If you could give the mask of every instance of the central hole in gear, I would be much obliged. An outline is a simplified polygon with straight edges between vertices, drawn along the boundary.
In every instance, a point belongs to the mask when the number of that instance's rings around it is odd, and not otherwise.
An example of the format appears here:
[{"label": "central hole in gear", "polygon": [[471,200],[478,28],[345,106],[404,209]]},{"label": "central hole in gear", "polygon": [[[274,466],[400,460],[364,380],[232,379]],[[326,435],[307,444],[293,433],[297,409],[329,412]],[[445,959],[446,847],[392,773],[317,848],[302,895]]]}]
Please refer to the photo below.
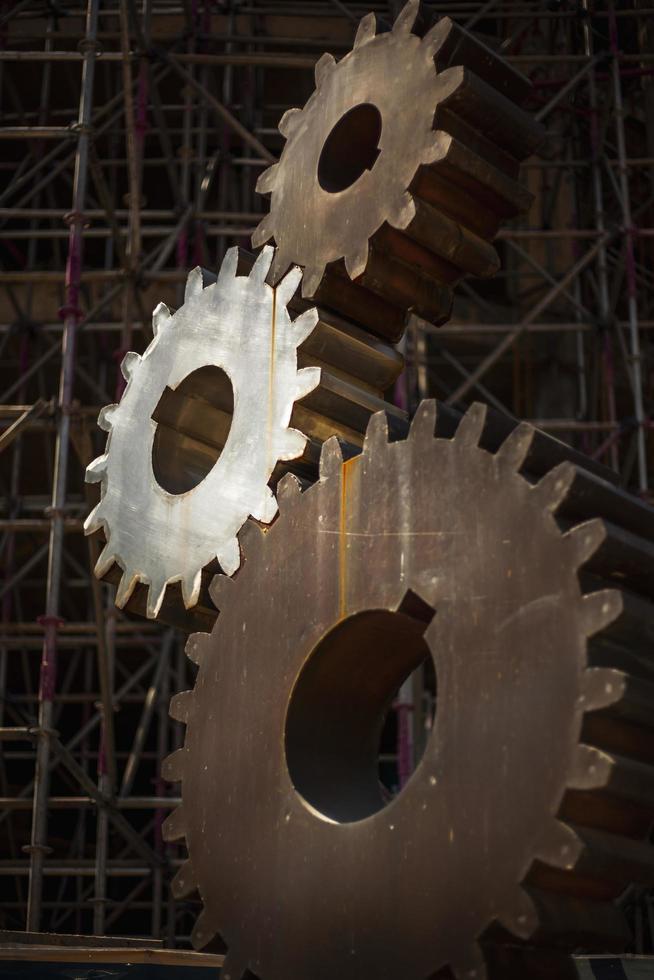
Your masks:
[{"label": "central hole in gear", "polygon": [[161,488],[176,496],[197,487],[209,473],[220,457],[230,430],[234,405],[232,384],[227,374],[217,366],[207,365],[191,373],[174,389],[166,387],[152,415],[152,420],[157,423],[152,452],[152,465],[155,478]]},{"label": "central hole in gear", "polygon": [[382,128],[382,118],[380,112],[373,104],[364,103],[347,111],[335,125],[328,136],[322,149],[318,163],[318,181],[323,190],[333,194],[342,191],[354,184],[366,170],[372,170],[380,153],[379,144]]},{"label": "central hole in gear", "polygon": [[356,822],[383,809],[401,789],[423,755],[433,725],[436,697],[434,664],[424,633],[435,611],[409,591],[398,612],[380,609],[366,610],[346,618],[323,637],[306,660],[293,689],[287,713],[285,731],[285,751],[289,774],[296,791],[320,814],[339,823]]}]

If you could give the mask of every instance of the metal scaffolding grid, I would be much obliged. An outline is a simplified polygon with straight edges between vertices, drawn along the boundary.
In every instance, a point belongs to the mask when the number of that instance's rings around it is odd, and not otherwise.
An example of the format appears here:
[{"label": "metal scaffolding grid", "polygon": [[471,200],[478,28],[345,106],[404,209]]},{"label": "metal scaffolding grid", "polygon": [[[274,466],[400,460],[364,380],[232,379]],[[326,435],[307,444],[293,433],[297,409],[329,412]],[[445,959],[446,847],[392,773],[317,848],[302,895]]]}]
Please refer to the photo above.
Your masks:
[{"label": "metal scaffolding grid", "polygon": [[[112,589],[92,576],[98,545],[80,533],[89,502],[82,473],[102,444],[94,422],[100,407],[119,398],[125,383],[118,367],[127,349],[143,350],[151,338],[150,313],[159,300],[179,306],[187,271],[196,264],[215,269],[230,244],[245,246],[267,203],[253,192],[256,177],[282,150],[276,123],[288,106],[303,103],[313,88],[312,67],[324,49],[338,57],[350,48],[359,17],[374,8],[381,29],[389,26],[402,4],[302,0],[190,0],[88,0],[88,5],[5,0],[0,6],[0,344],[0,750],[0,928],[151,936],[182,945],[188,938],[196,907],[172,900],[168,881],[183,857],[177,846],[162,844],[161,822],[177,800],[159,775],[161,759],[181,744],[180,726],[168,718],[168,697],[193,683],[181,633],[115,610]],[[500,234],[503,271],[487,284],[469,280],[459,288],[453,319],[439,330],[414,318],[405,343],[407,370],[394,395],[410,410],[427,395],[459,406],[478,399],[532,421],[619,471],[622,484],[648,496],[652,472],[652,334],[654,315],[654,8],[648,0],[485,0],[424,3],[424,17],[448,15],[491,41],[534,82],[529,109],[547,128],[545,144],[523,167],[523,177],[536,197],[530,213]],[[407,771],[406,700],[399,698],[398,770]],[[644,906],[636,910],[636,941],[641,949],[652,940]]]}]

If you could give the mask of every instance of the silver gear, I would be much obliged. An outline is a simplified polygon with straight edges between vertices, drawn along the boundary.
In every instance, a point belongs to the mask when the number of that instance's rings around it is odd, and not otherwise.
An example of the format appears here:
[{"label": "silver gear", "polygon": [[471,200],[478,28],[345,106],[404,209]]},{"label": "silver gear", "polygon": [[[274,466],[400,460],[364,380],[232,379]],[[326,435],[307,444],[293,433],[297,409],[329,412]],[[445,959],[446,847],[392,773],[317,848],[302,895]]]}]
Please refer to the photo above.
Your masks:
[{"label": "silver gear", "polygon": [[[265,282],[274,253],[270,246],[262,251],[248,276],[237,276],[238,249],[228,250],[215,283],[204,288],[199,267],[188,275],[184,305],[174,314],[161,302],[153,313],[154,338],[143,354],[127,353],[121,366],[127,385],[120,403],[103,408],[97,423],[109,433],[105,453],[87,466],[86,481],[102,483],[101,500],[84,522],[87,536],[103,528],[107,540],[94,571],[101,578],[115,562],[123,569],[115,603],[122,609],[139,581],[148,585],[147,617],[157,617],[168,585],[179,581],[187,610],[199,600],[202,569],[216,558],[225,574],[232,575],[241,564],[237,534],[249,516],[268,524],[277,512],[277,503],[268,484],[276,464],[301,456],[307,437],[289,425],[294,403],[315,389],[321,379],[319,367],[297,368],[297,348],[312,332],[319,318],[316,309],[308,309],[292,321],[286,306],[298,287],[302,272],[295,267],[275,289]],[[157,424],[151,418],[166,387],[174,390],[190,373],[209,365],[220,367],[230,379],[234,395],[234,411],[226,442],[216,463],[200,484],[181,494],[170,493],[159,485],[153,472],[152,453]]]}]

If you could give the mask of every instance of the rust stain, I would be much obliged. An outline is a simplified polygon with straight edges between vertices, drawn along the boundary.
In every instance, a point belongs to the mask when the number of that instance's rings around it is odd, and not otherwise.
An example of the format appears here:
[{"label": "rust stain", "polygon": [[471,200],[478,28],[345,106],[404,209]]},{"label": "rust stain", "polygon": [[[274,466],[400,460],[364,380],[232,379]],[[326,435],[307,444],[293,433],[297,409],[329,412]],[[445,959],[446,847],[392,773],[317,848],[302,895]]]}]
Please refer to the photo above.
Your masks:
[{"label": "rust stain", "polygon": [[348,480],[350,471],[350,464],[354,462],[354,458],[344,462],[341,474],[341,490],[339,524],[339,619],[344,619],[347,614],[347,546],[348,542],[347,517]]}]

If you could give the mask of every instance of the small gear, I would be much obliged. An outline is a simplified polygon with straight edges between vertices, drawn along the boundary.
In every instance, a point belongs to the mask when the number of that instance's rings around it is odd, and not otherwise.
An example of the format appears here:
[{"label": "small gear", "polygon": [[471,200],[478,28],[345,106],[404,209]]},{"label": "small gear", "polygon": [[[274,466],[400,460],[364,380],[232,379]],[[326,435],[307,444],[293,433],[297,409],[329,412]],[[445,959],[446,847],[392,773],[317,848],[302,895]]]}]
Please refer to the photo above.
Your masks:
[{"label": "small gear", "polygon": [[[198,949],[218,939],[227,947],[224,980],[369,980],[423,980],[448,967],[457,978],[483,980],[493,953],[478,942],[499,926],[523,940],[608,948],[625,942],[621,917],[612,903],[629,882],[654,882],[654,853],[646,838],[654,814],[651,686],[629,670],[634,650],[645,649],[652,612],[651,553],[636,531],[654,528],[653,511],[569,460],[536,477],[525,469],[541,453],[544,437],[524,422],[489,453],[485,407],[472,405],[450,438],[442,438],[435,402],[424,402],[404,441],[389,442],[385,416],[372,417],[361,454],[344,463],[337,439],[323,445],[320,480],[303,493],[291,474],[278,485],[280,515],[268,530],[248,525],[243,566],[234,580],[217,576],[211,590],[221,613],[212,633],[191,636],[186,653],[199,668],[195,689],[173,697],[170,715],[186,725],[185,744],[164,764],[164,778],[182,782],[182,803],[163,824],[167,841],[185,838],[190,856],[172,883],[177,899],[198,890],[204,906],[191,938]],[[377,756],[382,719],[398,686],[426,655],[434,662],[437,695],[435,725],[421,762],[400,794],[387,804],[379,787]]]},{"label": "small gear", "polygon": [[503,220],[527,209],[532,197],[516,180],[520,159],[530,153],[542,138],[542,129],[510,99],[525,95],[525,80],[494,53],[444,18],[421,39],[411,32],[419,7],[419,0],[409,0],[389,32],[376,35],[374,13],[362,18],[352,50],[338,62],[327,53],[316,64],[316,90],[303,109],[290,109],[278,126],[286,141],[280,160],[261,175],[256,189],[271,196],[271,209],[252,236],[255,246],[274,238],[277,248],[270,279],[275,283],[293,262],[304,267],[303,295],[348,312],[366,305],[355,302],[349,276],[373,299],[381,297],[387,304],[385,314],[373,304],[367,327],[397,341],[409,309],[438,324],[450,318],[453,285],[464,275],[491,276],[499,267],[499,258],[489,242]]},{"label": "small gear", "polygon": [[[85,520],[86,535],[104,529],[106,541],[94,573],[101,578],[115,562],[123,569],[115,603],[123,608],[139,580],[149,586],[147,617],[157,617],[168,585],[179,580],[186,609],[198,602],[203,569],[216,558],[225,574],[234,574],[240,563],[237,533],[250,515],[265,524],[274,518],[278,507],[268,483],[277,463],[301,457],[308,437],[289,425],[294,403],[319,386],[321,373],[318,367],[297,368],[297,350],[318,323],[318,311],[310,308],[292,321],[286,306],[297,289],[300,273],[295,269],[274,289],[265,283],[274,249],[264,248],[248,276],[237,276],[238,248],[227,252],[216,283],[205,288],[199,267],[189,274],[183,306],[174,315],[161,303],[153,314],[154,338],[143,355],[128,352],[121,366],[127,385],[120,403],[103,408],[98,424],[109,433],[105,453],[88,465],[86,482],[102,482],[102,499]],[[183,492],[170,492],[159,484],[153,469],[153,450],[158,426],[153,417],[165,389],[175,391],[185,378],[212,365],[225,372],[233,390],[233,418],[225,417],[228,430],[218,459],[200,482]]]}]

